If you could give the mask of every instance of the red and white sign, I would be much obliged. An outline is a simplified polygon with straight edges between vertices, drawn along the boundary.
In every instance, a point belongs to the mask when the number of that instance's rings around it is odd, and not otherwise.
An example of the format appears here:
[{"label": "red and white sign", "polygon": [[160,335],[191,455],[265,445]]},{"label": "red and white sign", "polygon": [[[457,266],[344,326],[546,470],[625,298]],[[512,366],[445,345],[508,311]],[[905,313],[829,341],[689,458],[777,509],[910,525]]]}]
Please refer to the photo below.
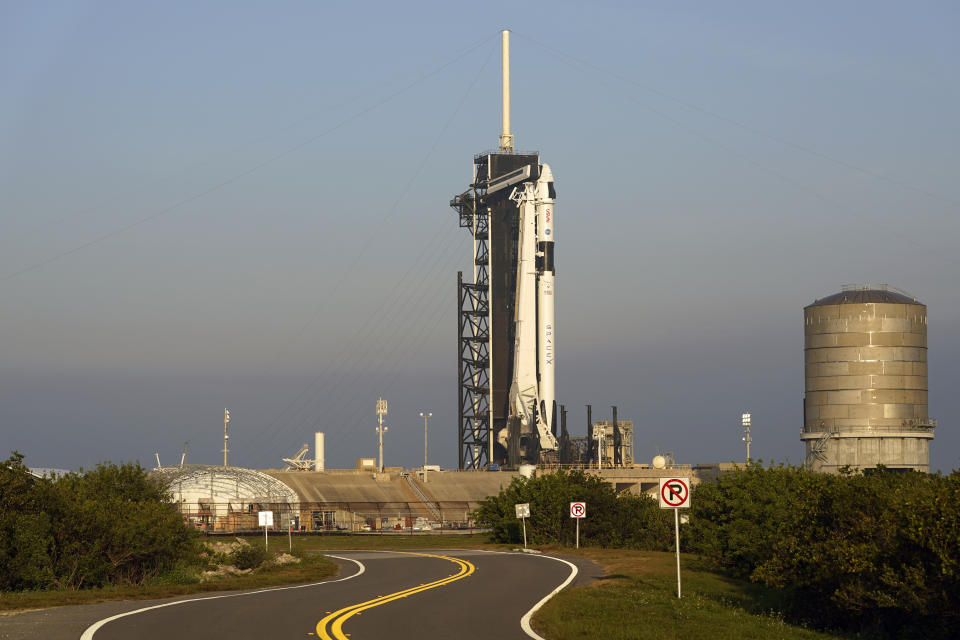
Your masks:
[{"label": "red and white sign", "polygon": [[586,502],[570,502],[570,518],[580,519],[585,518],[586,514]]},{"label": "red and white sign", "polygon": [[661,508],[690,508],[690,485],[689,478],[661,478],[659,484],[659,503]]}]

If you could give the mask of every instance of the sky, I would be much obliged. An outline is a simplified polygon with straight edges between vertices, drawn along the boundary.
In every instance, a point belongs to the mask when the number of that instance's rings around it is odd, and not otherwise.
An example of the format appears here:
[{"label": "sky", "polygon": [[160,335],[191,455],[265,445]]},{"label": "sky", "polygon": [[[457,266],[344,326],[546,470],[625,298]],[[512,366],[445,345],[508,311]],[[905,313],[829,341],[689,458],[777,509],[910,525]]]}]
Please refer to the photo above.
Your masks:
[{"label": "sky", "polygon": [[79,469],[104,461],[178,462],[186,442],[190,463],[222,462],[223,408],[230,408],[230,463],[276,469],[318,430],[326,433],[326,466],[344,468],[376,452],[376,400],[388,399],[385,463],[412,467],[423,463],[423,411],[429,411],[429,463],[457,465],[456,272],[470,270],[470,238],[447,203],[470,183],[473,155],[496,147],[500,125],[499,29],[512,29],[512,127],[519,150],[538,150],[554,170],[557,194],[557,385],[571,433],[586,432],[584,404],[593,404],[593,417],[634,420],[637,461],[670,451],[680,463],[742,460],[740,413],[753,413],[753,458],[802,464],[803,306],[850,283],[887,283],[910,292],[929,307],[929,411],[939,420],[930,465],[945,472],[960,467],[960,410],[953,399],[960,379],[960,308],[957,259],[960,149],[960,6],[953,2],[550,2],[428,3],[0,1],[0,451],[20,450],[30,466]]}]

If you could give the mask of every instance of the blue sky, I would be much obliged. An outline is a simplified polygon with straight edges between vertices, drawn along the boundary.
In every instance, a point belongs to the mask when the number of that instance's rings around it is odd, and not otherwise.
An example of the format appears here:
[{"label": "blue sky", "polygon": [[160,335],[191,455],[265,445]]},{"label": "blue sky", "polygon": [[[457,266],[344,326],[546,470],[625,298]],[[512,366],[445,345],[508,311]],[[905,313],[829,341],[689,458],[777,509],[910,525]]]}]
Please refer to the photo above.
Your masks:
[{"label": "blue sky", "polygon": [[636,459],[671,450],[682,463],[740,459],[739,414],[754,413],[754,456],[801,463],[803,305],[855,282],[888,283],[908,290],[929,306],[930,413],[942,422],[931,450],[935,469],[960,467],[959,410],[951,399],[960,380],[960,303],[956,294],[958,218],[960,11],[955,3],[487,3],[467,3],[7,2],[0,4],[0,432],[4,450],[21,449],[31,465],[74,468],[105,460],[174,461],[188,439],[193,462],[218,461],[224,405],[231,409],[232,461],[254,467],[277,467],[318,429],[327,432],[328,465],[345,466],[375,451],[375,401],[382,394],[390,403],[387,462],[412,466],[422,461],[422,410],[431,410],[431,462],[456,464],[455,277],[469,266],[469,241],[446,202],[469,184],[472,154],[495,147],[499,124],[499,28],[513,29],[513,127],[519,149],[538,149],[557,177],[558,398],[568,406],[571,431],[584,431],[586,402],[603,419],[613,403],[636,424]]}]

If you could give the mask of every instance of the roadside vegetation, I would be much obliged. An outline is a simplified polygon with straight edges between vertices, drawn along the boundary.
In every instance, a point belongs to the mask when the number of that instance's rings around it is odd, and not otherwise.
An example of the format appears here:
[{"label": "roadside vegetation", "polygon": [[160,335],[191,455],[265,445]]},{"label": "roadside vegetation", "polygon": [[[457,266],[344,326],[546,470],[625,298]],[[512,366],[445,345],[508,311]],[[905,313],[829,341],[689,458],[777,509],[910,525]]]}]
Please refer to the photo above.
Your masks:
[{"label": "roadside vegetation", "polygon": [[[609,640],[686,640],[694,638],[717,640],[835,640],[848,636],[810,630],[789,623],[776,611],[776,595],[757,585],[720,575],[695,558],[684,554],[682,579],[683,599],[677,599],[675,558],[674,553],[593,548],[572,552],[589,558],[606,568],[606,575],[592,585],[565,589],[549,601],[534,617],[534,627],[541,636],[555,640],[602,638]],[[569,554],[572,550],[546,546],[542,551]]]},{"label": "roadside vegetation", "polygon": [[185,526],[181,517],[167,501],[167,488],[136,464],[102,464],[85,473],[73,473],[53,478],[35,478],[25,467],[22,454],[16,453],[0,464],[0,591],[97,588],[112,585],[141,585],[186,565],[199,565],[204,561],[202,548],[195,533]]},{"label": "roadside vegetation", "polygon": [[766,467],[753,465],[721,476],[717,482],[700,484],[693,492],[690,524],[685,531],[686,548],[699,554],[723,572],[782,592],[782,612],[788,619],[860,633],[867,638],[960,638],[960,474],[893,473],[882,469],[868,474],[828,475],[788,466]]},{"label": "roadside vegetation", "polygon": [[289,554],[286,540],[273,539],[268,553],[260,539],[203,541],[167,501],[167,487],[136,464],[102,464],[87,473],[73,473],[54,478],[35,478],[27,469],[20,454],[16,453],[0,464],[0,610],[25,609],[117,599],[147,599],[218,590],[256,588],[288,583],[320,580],[336,573],[337,565],[320,555],[297,547]]},{"label": "roadside vegetation", "polygon": [[[701,634],[714,626],[706,620],[716,613],[716,624],[740,624],[761,634],[768,624],[815,628],[867,638],[960,638],[960,476],[878,471],[866,474],[826,475],[795,467],[754,464],[697,486],[692,492],[689,524],[681,527],[681,549],[698,555],[687,569],[695,575],[681,602],[673,602],[655,573],[623,573],[623,581],[595,591],[574,590],[558,598],[571,611],[587,606],[582,618],[568,620],[572,631],[559,633],[565,614],[557,613],[549,620],[556,637],[589,637],[575,632],[604,626],[605,612],[629,605],[634,616],[647,620],[647,613],[673,611],[679,628],[687,629],[685,620],[700,620],[690,628]],[[574,524],[568,513],[569,501],[586,501],[588,517],[580,523],[582,548],[664,551],[673,547],[672,515],[647,496],[620,495],[600,478],[579,472],[560,472],[529,479],[517,478],[497,496],[486,499],[476,513],[478,521],[490,524],[494,542],[522,543],[521,522],[515,517],[514,504],[530,503],[527,537],[533,545],[573,546]],[[611,632],[610,637],[643,637],[634,632]],[[795,637],[779,631],[772,637]]]}]

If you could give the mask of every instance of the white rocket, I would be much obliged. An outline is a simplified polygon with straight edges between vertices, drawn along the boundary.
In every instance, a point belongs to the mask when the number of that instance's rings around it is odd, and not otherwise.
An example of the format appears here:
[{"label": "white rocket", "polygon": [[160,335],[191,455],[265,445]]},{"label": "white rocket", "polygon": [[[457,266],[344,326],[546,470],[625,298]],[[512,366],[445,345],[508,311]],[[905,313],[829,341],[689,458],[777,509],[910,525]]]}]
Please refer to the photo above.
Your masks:
[{"label": "white rocket", "polygon": [[[536,198],[535,203],[537,234],[537,339],[538,367],[540,387],[540,403],[538,417],[549,435],[554,449],[557,445],[552,433],[556,431],[555,368],[555,318],[554,285],[555,272],[554,264],[555,219],[553,177],[549,164],[542,164],[536,187]],[[541,429],[541,448],[545,448],[543,434]]]},{"label": "white rocket", "polygon": [[[511,416],[520,420],[520,436],[536,435],[539,450],[556,450],[557,442],[553,434],[556,413],[555,390],[555,346],[556,338],[554,304],[554,258],[555,218],[553,178],[549,165],[543,164],[537,168],[539,175],[533,180],[533,166],[528,166],[503,177],[490,187],[497,190],[511,183],[521,182],[513,188],[510,198],[518,206],[518,253],[514,310],[515,335],[512,379],[509,398]],[[533,457],[533,451],[528,449],[525,453],[528,458]]]}]

